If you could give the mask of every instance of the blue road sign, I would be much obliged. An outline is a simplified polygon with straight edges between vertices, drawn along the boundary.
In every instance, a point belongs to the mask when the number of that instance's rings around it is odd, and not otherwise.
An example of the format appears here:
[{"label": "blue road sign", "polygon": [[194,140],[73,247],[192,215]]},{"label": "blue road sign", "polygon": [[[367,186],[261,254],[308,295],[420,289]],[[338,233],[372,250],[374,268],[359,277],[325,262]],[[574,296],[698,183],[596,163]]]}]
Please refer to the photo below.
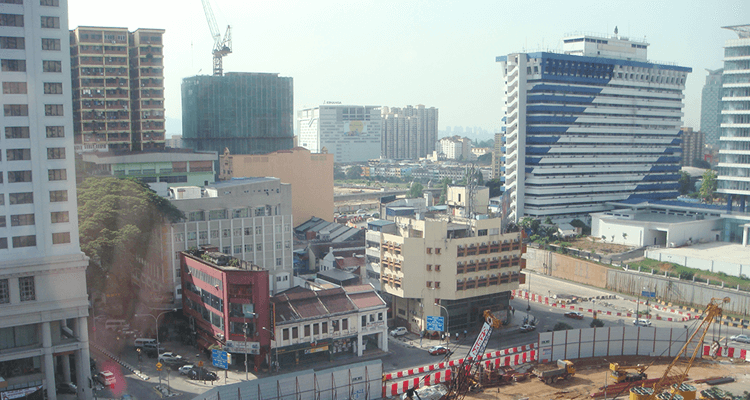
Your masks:
[{"label": "blue road sign", "polygon": [[656,292],[649,291],[643,290],[641,294],[642,297],[646,297],[655,298],[656,296]]},{"label": "blue road sign", "polygon": [[213,349],[212,352],[212,365],[218,368],[228,369],[228,356],[227,358],[228,353],[224,351]]},{"label": "blue road sign", "polygon": [[430,331],[444,331],[444,317],[440,316],[441,317],[431,316],[427,316],[426,321],[426,329]]}]

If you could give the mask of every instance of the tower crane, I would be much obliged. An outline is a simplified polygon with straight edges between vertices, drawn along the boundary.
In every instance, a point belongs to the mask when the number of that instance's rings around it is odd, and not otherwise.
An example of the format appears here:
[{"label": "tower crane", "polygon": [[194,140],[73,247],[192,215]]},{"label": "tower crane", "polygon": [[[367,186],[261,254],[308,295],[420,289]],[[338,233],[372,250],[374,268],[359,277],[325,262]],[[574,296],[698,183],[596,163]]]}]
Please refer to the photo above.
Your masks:
[{"label": "tower crane", "polygon": [[210,4],[208,0],[202,0],[202,3],[204,11],[214,43],[212,52],[213,56],[213,76],[223,76],[223,65],[222,58],[227,55],[232,53],[231,30],[231,26],[228,25],[223,40]]}]

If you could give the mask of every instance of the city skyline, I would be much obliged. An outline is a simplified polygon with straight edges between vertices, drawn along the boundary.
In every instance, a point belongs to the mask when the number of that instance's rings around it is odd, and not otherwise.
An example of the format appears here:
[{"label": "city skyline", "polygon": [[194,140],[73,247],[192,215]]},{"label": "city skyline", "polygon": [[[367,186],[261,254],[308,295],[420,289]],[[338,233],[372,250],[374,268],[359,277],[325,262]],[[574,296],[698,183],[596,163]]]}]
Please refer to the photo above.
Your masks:
[{"label": "city skyline", "polygon": [[[470,5],[447,2],[434,3],[358,2],[341,7],[329,2],[244,3],[232,0],[213,0],[213,8],[222,31],[230,23],[233,33],[233,53],[224,59],[224,70],[230,72],[276,72],[295,79],[295,111],[334,100],[346,104],[428,104],[441,110],[439,130],[448,126],[476,126],[495,131],[500,125],[502,96],[500,92],[502,73],[494,61],[495,56],[521,50],[562,50],[562,38],[569,32],[584,31],[611,35],[616,25],[621,35],[641,39],[645,36],[649,45],[649,60],[688,66],[694,70],[687,78],[684,125],[698,129],[700,125],[701,90],[705,81],[706,69],[721,68],[724,42],[733,34],[720,27],[745,23],[743,16],[750,15],[750,5],[737,1],[723,1],[719,6],[705,2],[639,2],[609,7],[598,2],[578,2],[574,5],[553,2],[508,8],[492,2],[475,2]],[[211,73],[211,36],[199,1],[189,2],[178,8],[170,7],[171,3],[147,3],[151,13],[138,12],[137,6],[114,13],[102,13],[94,0],[80,0],[70,5],[70,27],[89,25],[164,29],[165,77],[165,101],[168,136],[181,133],[177,119],[181,118],[180,83],[183,77]],[[546,15],[534,15],[536,9],[547,9]],[[586,10],[586,23],[578,18],[582,10]],[[373,21],[389,21],[379,26]]]}]

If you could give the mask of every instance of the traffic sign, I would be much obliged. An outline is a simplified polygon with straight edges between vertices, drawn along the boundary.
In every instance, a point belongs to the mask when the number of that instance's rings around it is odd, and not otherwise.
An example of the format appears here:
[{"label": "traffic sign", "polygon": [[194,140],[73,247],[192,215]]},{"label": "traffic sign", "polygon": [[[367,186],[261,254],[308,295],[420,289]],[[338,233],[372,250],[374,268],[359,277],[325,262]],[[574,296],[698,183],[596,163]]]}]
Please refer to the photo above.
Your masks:
[{"label": "traffic sign", "polygon": [[440,316],[441,317],[431,316],[427,316],[426,319],[426,329],[430,331],[444,331],[444,317]]},{"label": "traffic sign", "polygon": [[228,369],[228,356],[227,358],[228,352],[214,349],[212,351],[212,365],[219,368]]},{"label": "traffic sign", "polygon": [[641,294],[642,297],[655,298],[656,296],[656,292],[654,291],[649,291],[643,290]]},{"label": "traffic sign", "polygon": [[199,367],[202,367],[204,363],[202,362],[204,361],[199,361],[198,364]]},{"label": "traffic sign", "polygon": [[160,362],[159,361],[156,365],[156,367],[157,371],[161,371],[162,370],[163,364]]}]

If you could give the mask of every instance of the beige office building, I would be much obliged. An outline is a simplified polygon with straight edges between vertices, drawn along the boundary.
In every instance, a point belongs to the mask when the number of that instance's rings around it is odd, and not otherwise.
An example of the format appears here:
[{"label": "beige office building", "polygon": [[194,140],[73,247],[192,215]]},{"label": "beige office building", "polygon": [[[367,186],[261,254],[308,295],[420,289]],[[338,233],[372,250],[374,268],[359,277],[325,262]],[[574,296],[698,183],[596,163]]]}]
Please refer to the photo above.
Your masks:
[{"label": "beige office building", "polygon": [[333,191],[333,170],[334,158],[333,154],[321,153],[312,153],[304,148],[296,147],[290,150],[282,150],[267,154],[259,155],[231,155],[227,149],[220,157],[220,167],[219,180],[226,180],[242,177],[278,177],[282,182],[291,184],[293,217],[295,225],[300,224],[314,216],[330,221],[333,217],[334,208]]}]

